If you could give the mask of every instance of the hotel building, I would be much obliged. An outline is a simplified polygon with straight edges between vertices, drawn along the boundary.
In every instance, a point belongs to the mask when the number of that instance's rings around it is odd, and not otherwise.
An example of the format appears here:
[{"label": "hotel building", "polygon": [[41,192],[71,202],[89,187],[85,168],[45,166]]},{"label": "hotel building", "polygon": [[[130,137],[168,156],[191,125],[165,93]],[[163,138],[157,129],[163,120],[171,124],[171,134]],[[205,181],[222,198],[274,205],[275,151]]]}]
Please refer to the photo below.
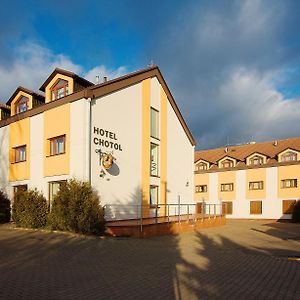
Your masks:
[{"label": "hotel building", "polygon": [[199,203],[222,203],[226,204],[226,212],[228,218],[290,219],[293,207],[295,203],[300,197],[300,138],[290,138],[290,139],[247,144],[243,145],[229,146],[221,148],[195,152],[195,200]]},{"label": "hotel building", "polygon": [[[111,218],[132,218],[132,207],[143,205],[163,206],[163,204],[178,203],[178,199],[183,203],[191,203],[193,198],[194,177],[193,170],[194,148],[195,142],[158,67],[155,66],[95,85],[74,73],[56,68],[41,86],[38,93],[22,87],[18,87],[6,104],[0,106],[0,188],[4,189],[13,200],[14,191],[35,188],[43,193],[50,205],[53,197],[63,182],[72,178],[87,181],[98,191],[102,205],[111,205]],[[150,214],[150,210],[143,215]]]}]

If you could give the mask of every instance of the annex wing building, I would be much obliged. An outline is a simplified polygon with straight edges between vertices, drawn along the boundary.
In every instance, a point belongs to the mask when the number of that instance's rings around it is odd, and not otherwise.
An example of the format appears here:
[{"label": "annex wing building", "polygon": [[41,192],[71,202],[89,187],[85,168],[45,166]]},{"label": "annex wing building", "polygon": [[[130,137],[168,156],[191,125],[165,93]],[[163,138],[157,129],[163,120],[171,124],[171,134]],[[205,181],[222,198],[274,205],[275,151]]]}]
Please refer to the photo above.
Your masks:
[{"label": "annex wing building", "polygon": [[177,203],[179,198],[182,203],[191,203],[194,196],[194,180],[193,167],[195,142],[158,67],[155,66],[95,85],[75,74],[61,69],[55,69],[42,85],[38,93],[19,86],[6,104],[0,106],[0,186],[13,198],[14,192],[20,189],[36,188],[44,194],[50,205],[54,196],[63,182],[73,178],[90,182],[99,193],[102,205],[110,205],[110,218],[120,217],[125,219],[133,216],[131,207],[146,204],[156,206],[160,204]]},{"label": "annex wing building", "polygon": [[300,199],[300,188],[299,184],[300,176],[300,138],[291,138],[289,139],[239,145],[195,152],[195,201],[201,203],[222,203],[226,204],[226,214],[228,218],[246,218],[275,219],[290,219],[296,200]]}]

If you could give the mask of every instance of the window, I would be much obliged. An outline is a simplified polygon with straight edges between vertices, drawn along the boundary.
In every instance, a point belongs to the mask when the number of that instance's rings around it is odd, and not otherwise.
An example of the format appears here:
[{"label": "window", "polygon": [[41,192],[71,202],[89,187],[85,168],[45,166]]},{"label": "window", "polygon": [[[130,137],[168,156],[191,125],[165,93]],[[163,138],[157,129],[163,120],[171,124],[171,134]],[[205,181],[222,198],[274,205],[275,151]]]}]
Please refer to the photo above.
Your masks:
[{"label": "window", "polygon": [[296,200],[283,200],[282,203],[282,213],[285,214],[292,214],[296,203]]},{"label": "window", "polygon": [[13,149],[14,151],[14,163],[22,162],[26,161],[26,145],[18,147],[17,147]]},{"label": "window", "polygon": [[205,170],[209,169],[208,168],[206,163],[200,162],[202,163],[198,163],[196,166],[196,171]]},{"label": "window", "polygon": [[50,207],[53,201],[54,197],[60,189],[62,185],[66,183],[66,180],[61,181],[49,182],[49,203]]},{"label": "window", "polygon": [[59,79],[56,84],[52,87],[50,91],[51,91],[51,99],[52,101],[58,99],[59,99],[65,96],[69,95],[69,90],[68,81],[61,79]]},{"label": "window", "polygon": [[262,190],[264,188],[264,184],[263,181],[256,181],[254,182],[249,182],[249,190]]},{"label": "window", "polygon": [[28,189],[26,184],[24,185],[18,185],[13,187],[13,198],[15,198],[15,195],[20,192],[24,192],[28,190],[26,189]]},{"label": "window", "polygon": [[151,163],[150,167],[151,173],[150,171],[151,176],[158,176],[158,152],[159,146],[155,144],[151,143],[150,165]]},{"label": "window", "polygon": [[262,201],[251,201],[250,204],[250,214],[262,214]]},{"label": "window", "polygon": [[222,168],[230,168],[234,166],[233,161],[228,159],[224,160],[221,164]]},{"label": "window", "polygon": [[159,139],[159,112],[153,108],[151,108],[151,137]]},{"label": "window", "polygon": [[281,156],[281,161],[284,162],[293,161],[297,161],[297,153],[292,151],[289,151],[287,152]]},{"label": "window", "polygon": [[281,188],[296,188],[297,186],[297,179],[283,179],[285,180],[281,180]]},{"label": "window", "polygon": [[29,98],[24,96],[21,96],[19,100],[16,102],[15,106],[15,110],[16,114],[24,112],[28,110],[28,106]]},{"label": "window", "polygon": [[158,186],[150,186],[150,206],[158,205],[159,204],[158,199]]},{"label": "window", "polygon": [[262,165],[263,163],[263,157],[257,155],[253,157],[249,160],[251,166],[252,165]]},{"label": "window", "polygon": [[233,210],[233,206],[232,201],[222,201],[223,207],[223,212],[227,215],[232,214]]},{"label": "window", "polygon": [[66,153],[65,152],[65,135],[61,136],[50,139],[50,156],[62,154]]},{"label": "window", "polygon": [[196,185],[195,188],[195,192],[198,193],[203,193],[207,192],[207,185]]},{"label": "window", "polygon": [[221,184],[221,192],[226,192],[235,190],[234,189],[234,184],[232,183],[224,183],[226,184]]}]

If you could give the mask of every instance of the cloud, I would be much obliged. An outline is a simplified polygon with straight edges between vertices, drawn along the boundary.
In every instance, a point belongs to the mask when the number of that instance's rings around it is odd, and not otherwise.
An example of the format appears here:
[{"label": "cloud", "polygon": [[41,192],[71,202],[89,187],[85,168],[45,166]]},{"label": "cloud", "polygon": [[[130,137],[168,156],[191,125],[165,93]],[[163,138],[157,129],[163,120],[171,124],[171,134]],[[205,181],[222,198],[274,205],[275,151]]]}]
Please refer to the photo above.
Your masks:
[{"label": "cloud", "polygon": [[75,63],[67,56],[63,54],[55,54],[50,50],[35,43],[27,42],[16,48],[14,55],[14,60],[8,65],[0,64],[0,80],[2,88],[0,91],[0,101],[5,103],[19,85],[20,85],[30,89],[37,90],[56,67],[59,67],[71,71],[84,77],[93,82],[95,82],[95,75],[106,76],[111,79],[117,76],[123,75],[126,71],[126,67],[120,67],[115,70],[111,69],[107,69],[104,65],[94,67],[90,70],[86,70],[81,66]]},{"label": "cloud", "polygon": [[296,6],[290,2],[272,1],[272,5],[264,1],[250,0],[248,1],[215,1],[211,4],[201,5],[192,2],[183,10],[174,15],[173,19],[169,21],[162,35],[156,37],[156,44],[149,48],[154,58],[162,68],[164,74],[190,128],[198,143],[198,148],[205,148],[221,146],[227,143],[236,143],[247,142],[251,139],[258,141],[300,135],[300,99],[295,95],[284,96],[280,91],[278,84],[283,82],[282,77],[287,75],[289,69],[300,65],[300,45],[294,42],[296,33],[299,42],[299,34],[296,30],[300,23],[296,18]]}]

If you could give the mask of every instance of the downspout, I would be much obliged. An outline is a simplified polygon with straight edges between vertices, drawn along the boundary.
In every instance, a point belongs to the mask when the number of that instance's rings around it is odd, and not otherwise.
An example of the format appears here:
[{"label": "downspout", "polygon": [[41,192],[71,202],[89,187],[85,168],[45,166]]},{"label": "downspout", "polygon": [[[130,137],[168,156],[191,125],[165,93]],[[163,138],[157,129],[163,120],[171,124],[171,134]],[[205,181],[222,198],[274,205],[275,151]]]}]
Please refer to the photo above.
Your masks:
[{"label": "downspout", "polygon": [[92,101],[91,97],[87,98],[87,99],[89,106],[89,123],[88,121],[89,131],[88,148],[88,181],[90,184],[91,186],[92,177],[91,158],[92,145],[91,147],[92,139]]}]

